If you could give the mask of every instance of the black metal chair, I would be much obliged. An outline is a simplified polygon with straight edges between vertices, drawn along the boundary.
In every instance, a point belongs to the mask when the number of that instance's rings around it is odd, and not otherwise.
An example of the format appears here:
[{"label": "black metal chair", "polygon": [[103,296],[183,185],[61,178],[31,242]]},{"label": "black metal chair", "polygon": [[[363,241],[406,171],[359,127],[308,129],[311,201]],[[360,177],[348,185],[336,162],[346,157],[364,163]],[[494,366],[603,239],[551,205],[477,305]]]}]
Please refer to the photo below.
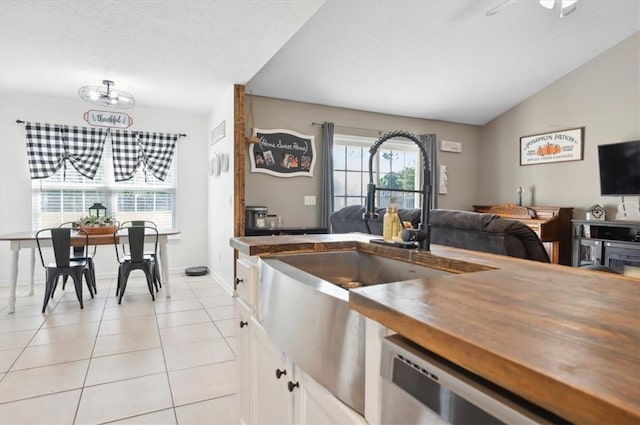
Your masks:
[{"label": "black metal chair", "polygon": [[133,220],[129,221],[121,222],[120,227],[143,226],[146,226],[153,227],[157,229],[157,225],[153,221],[145,220]]},{"label": "black metal chair", "polygon": [[[120,304],[125,291],[130,273],[134,270],[142,270],[145,274],[149,291],[155,302],[154,289],[154,281],[160,277],[156,277],[156,258],[158,242],[158,229],[148,226],[133,226],[128,227],[120,228],[114,232],[114,244],[119,267],[117,282],[116,295],[119,296],[118,304]],[[153,240],[154,248],[153,253],[145,253],[144,247],[145,243],[145,237],[149,237]],[[119,239],[125,237],[129,240],[121,246],[128,246],[128,255],[120,246]]]},{"label": "black metal chair", "polygon": [[[42,313],[44,313],[49,300],[53,297],[59,276],[71,276],[74,282],[75,291],[81,307],[84,308],[82,290],[82,276],[84,276],[92,298],[94,297],[92,288],[94,284],[91,277],[88,266],[87,254],[88,248],[88,234],[80,229],[73,231],[77,233],[77,237],[83,239],[83,258],[74,260],[70,256],[72,235],[72,229],[68,228],[48,228],[39,230],[36,234],[36,240],[42,264],[45,269],[45,292]],[[50,240],[53,247],[53,254],[47,252],[48,261],[45,261],[45,255],[43,252],[43,241]]]},{"label": "black metal chair", "polygon": [[[154,259],[154,285],[157,293],[162,286],[160,276],[161,276],[159,268],[159,261],[157,252],[153,251],[145,251],[145,254],[152,255]],[[133,220],[129,221],[126,221],[120,224],[120,227],[123,228],[137,226],[135,227],[144,226],[152,227],[156,229],[158,228],[155,222],[147,220]],[[126,249],[123,245],[123,249],[126,254]]]},{"label": "black metal chair", "polygon": [[[87,248],[87,255],[88,256],[84,257],[84,247],[76,246],[72,246],[72,253],[70,259],[73,260],[81,260],[85,258],[87,259],[87,264],[91,275],[92,281],[93,293],[97,295],[97,287],[95,271],[95,265],[93,259],[97,251],[97,247],[95,244],[93,247],[93,253],[89,253]],[[79,228],[75,222],[65,222],[58,227],[63,228],[70,228],[75,230]],[[69,277],[65,275],[63,278],[63,282],[62,289],[65,289],[66,283]]]}]

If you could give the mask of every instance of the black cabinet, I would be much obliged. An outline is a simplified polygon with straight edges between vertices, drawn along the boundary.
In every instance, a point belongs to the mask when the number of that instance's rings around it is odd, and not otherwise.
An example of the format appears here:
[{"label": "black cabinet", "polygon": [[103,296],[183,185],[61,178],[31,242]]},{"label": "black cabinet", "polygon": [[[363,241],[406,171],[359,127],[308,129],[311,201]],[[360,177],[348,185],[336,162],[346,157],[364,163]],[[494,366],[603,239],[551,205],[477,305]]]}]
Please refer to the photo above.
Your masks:
[{"label": "black cabinet", "polygon": [[610,268],[620,273],[625,273],[631,269],[640,270],[640,222],[620,221],[602,221],[572,220],[573,226],[573,256],[572,265],[577,267],[593,265],[602,265]]}]

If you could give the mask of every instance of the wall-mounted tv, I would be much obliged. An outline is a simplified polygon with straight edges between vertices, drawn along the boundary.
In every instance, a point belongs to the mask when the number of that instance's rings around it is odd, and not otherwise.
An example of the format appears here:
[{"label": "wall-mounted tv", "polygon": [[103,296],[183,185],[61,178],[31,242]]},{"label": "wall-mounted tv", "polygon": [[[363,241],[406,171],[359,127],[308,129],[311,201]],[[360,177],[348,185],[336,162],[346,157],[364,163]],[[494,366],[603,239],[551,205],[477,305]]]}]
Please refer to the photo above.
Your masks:
[{"label": "wall-mounted tv", "polygon": [[603,145],[598,145],[599,164],[601,195],[606,196],[640,195],[640,140]]}]

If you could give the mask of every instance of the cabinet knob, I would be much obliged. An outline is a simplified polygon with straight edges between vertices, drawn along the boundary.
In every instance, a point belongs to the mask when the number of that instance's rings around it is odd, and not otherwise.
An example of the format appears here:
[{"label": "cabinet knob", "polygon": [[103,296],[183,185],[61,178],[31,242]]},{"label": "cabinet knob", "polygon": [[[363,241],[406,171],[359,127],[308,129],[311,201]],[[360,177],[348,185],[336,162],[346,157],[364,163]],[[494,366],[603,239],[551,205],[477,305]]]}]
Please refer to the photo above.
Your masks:
[{"label": "cabinet knob", "polygon": [[240,327],[242,328],[248,325],[248,322],[246,321],[240,321]]},{"label": "cabinet knob", "polygon": [[277,379],[280,379],[282,375],[286,375],[286,370],[284,370],[276,369],[275,374]]},{"label": "cabinet knob", "polygon": [[239,278],[236,278],[236,286],[243,282],[243,279]]},{"label": "cabinet knob", "polygon": [[299,383],[298,382],[294,383],[291,381],[289,381],[288,384],[288,388],[290,392],[293,392],[296,387],[299,387]]}]

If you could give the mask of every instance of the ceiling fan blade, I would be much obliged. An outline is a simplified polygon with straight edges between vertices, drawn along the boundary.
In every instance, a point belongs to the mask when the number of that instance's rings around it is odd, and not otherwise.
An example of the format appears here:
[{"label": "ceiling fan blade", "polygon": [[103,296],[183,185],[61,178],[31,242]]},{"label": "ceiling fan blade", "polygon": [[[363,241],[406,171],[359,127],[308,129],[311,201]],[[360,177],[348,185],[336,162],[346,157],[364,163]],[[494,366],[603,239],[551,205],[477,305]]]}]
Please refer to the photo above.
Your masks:
[{"label": "ceiling fan blade", "polygon": [[547,9],[553,9],[555,4],[555,0],[539,0],[539,3],[544,7]]},{"label": "ceiling fan blade", "polygon": [[491,16],[496,14],[505,7],[513,1],[511,0],[505,0],[501,2],[501,3],[494,7],[490,9],[486,12],[486,16]]}]

